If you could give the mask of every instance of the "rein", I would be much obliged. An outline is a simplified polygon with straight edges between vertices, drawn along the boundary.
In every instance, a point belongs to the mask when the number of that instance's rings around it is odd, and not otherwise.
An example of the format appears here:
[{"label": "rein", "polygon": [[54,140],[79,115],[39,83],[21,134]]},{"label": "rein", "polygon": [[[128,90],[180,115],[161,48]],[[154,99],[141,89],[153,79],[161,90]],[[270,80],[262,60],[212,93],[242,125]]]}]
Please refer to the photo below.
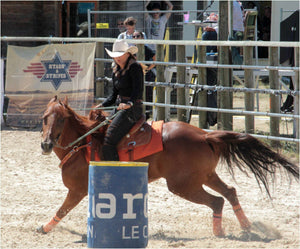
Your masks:
[{"label": "rein", "polygon": [[104,107],[90,108],[85,108],[73,109],[74,111],[85,110],[109,110],[117,108],[119,106],[107,106],[109,107]]},{"label": "rein", "polygon": [[[71,147],[95,131],[103,126],[108,124],[117,114],[118,113],[116,113],[109,118],[108,118],[92,129],[74,141],[63,147],[58,144],[57,144],[54,146],[62,149],[66,149]],[[92,142],[89,142],[89,143],[79,146],[74,146],[71,151],[68,152],[66,156],[62,159],[59,165],[59,168],[62,168],[63,166],[75,153],[84,148],[91,146]]]},{"label": "rein", "polygon": [[114,114],[108,118],[92,129],[74,141],[70,143],[66,146],[62,146],[58,144],[55,145],[55,147],[57,147],[61,149],[65,149],[64,150],[69,148],[76,144],[89,135],[103,126],[109,124],[109,122],[118,114],[116,113]]}]

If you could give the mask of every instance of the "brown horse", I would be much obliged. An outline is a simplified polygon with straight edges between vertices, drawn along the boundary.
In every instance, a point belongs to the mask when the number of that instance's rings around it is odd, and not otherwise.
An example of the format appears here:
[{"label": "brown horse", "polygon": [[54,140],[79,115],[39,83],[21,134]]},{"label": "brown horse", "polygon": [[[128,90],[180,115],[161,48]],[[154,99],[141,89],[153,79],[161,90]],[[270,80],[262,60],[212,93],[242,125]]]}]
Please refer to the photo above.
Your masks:
[{"label": "brown horse", "polygon": [[[224,203],[224,198],[215,196],[205,191],[203,185],[207,186],[224,196],[230,202],[242,228],[247,231],[251,229],[251,224],[245,215],[239,203],[235,188],[227,185],[220,179],[215,170],[220,158],[226,162],[230,173],[233,175],[233,164],[245,173],[251,171],[259,184],[262,183],[269,195],[268,176],[274,178],[276,169],[283,169],[290,175],[298,179],[299,175],[299,168],[272,150],[255,138],[246,134],[241,134],[229,131],[214,131],[209,133],[183,122],[168,122],[163,124],[162,138],[163,142],[163,151],[138,160],[149,163],[148,177],[150,183],[162,177],[166,179],[168,188],[172,192],[189,201],[200,204],[206,205],[213,210],[213,232],[215,236],[224,236],[222,225],[222,211]],[[43,132],[41,146],[44,154],[49,154],[53,149],[60,160],[65,160],[62,170],[63,181],[69,191],[64,202],[50,222],[41,227],[37,231],[47,233],[71,210],[88,194],[88,170],[89,162],[85,157],[85,149],[79,150],[67,160],[64,159],[72,148],[62,148],[77,139],[99,123],[77,114],[68,106],[67,100],[61,101],[54,97],[49,103],[43,117]],[[97,131],[100,143],[105,131],[104,127]],[[85,146],[86,141],[82,141],[78,146]]]}]

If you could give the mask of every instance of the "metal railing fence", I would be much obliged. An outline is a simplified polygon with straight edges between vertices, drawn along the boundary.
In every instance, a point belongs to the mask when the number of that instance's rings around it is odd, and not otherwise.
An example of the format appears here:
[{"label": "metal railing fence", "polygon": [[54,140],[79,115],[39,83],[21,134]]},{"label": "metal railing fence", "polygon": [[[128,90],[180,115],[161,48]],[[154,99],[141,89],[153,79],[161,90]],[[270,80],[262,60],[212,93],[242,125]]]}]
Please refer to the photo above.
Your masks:
[{"label": "metal railing fence", "polygon": [[[299,64],[294,67],[284,67],[277,65],[262,66],[256,65],[236,65],[214,64],[206,64],[205,62],[197,63],[165,62],[162,61],[160,56],[158,56],[158,61],[154,62],[157,66],[158,71],[166,67],[171,66],[178,68],[182,67],[186,68],[190,67],[197,68],[199,71],[204,68],[216,68],[220,70],[237,69],[242,69],[246,71],[260,70],[264,69],[278,74],[278,70],[293,70],[295,74],[296,82],[295,90],[291,91],[276,89],[260,89],[250,88],[241,89],[225,88],[221,81],[219,86],[212,87],[202,83],[197,86],[190,85],[189,82],[178,82],[173,85],[169,82],[167,83],[157,78],[157,82],[146,82],[146,84],[152,85],[158,87],[168,87],[172,89],[179,88],[200,88],[204,91],[208,90],[225,91],[237,91],[246,92],[253,91],[253,93],[262,93],[274,95],[283,94],[290,94],[294,96],[295,100],[295,107],[294,114],[287,114],[267,112],[257,112],[246,110],[235,110],[224,108],[210,108],[203,106],[194,106],[177,104],[163,103],[164,102],[144,103],[161,108],[163,107],[202,111],[209,111],[249,116],[267,116],[277,118],[286,117],[294,119],[296,132],[294,134],[294,138],[286,138],[287,140],[299,143],[299,108],[297,108],[299,101]],[[250,47],[261,46],[279,49],[279,47],[294,47],[296,52],[296,58],[299,58],[299,52],[300,42],[273,42],[251,41],[180,41],[172,40],[168,41],[162,40],[132,40],[132,42],[138,45],[151,43],[156,44],[161,47],[165,44],[179,46],[194,46],[200,48],[209,45],[221,46],[225,47],[236,46]],[[1,43],[5,45],[12,41],[36,41],[48,43],[52,43],[93,42],[97,42],[97,45],[104,50],[104,44],[111,44],[116,40],[112,38],[69,38],[47,37],[1,37]],[[111,63],[111,59],[96,56],[95,61],[98,66],[102,66],[106,63]],[[99,78],[108,77],[111,75],[96,75]],[[277,137],[270,134],[272,138]],[[282,138],[277,138],[281,141],[282,141]],[[100,96],[95,96],[99,98]]]}]

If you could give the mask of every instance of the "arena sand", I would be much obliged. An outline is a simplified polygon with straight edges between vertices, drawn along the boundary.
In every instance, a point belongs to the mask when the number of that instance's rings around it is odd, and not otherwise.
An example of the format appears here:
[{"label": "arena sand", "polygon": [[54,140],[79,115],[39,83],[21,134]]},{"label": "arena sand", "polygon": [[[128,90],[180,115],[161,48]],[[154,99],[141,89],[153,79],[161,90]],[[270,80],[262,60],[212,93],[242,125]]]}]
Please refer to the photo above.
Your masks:
[{"label": "arena sand", "polygon": [[[236,188],[240,202],[247,216],[253,224],[253,229],[250,234],[243,233],[228,201],[225,202],[223,217],[223,224],[226,234],[226,238],[217,238],[212,235],[212,212],[208,207],[191,203],[176,196],[168,191],[164,179],[160,180],[149,185],[149,239],[148,248],[299,248],[299,207],[300,203],[299,184],[294,181],[290,182],[288,178],[283,174],[278,173],[276,182],[272,183],[272,188],[271,192],[273,199],[269,199],[265,191],[261,191],[252,175],[248,177],[237,169],[234,181],[224,165],[219,165],[218,172],[221,178],[228,184]],[[88,202],[87,197],[61,221],[59,225],[51,232],[45,235],[36,232],[36,229],[51,218],[62,203],[66,195],[67,191],[62,182],[60,169],[58,167],[59,161],[54,154],[42,156],[40,146],[40,132],[36,130],[25,130],[4,128],[1,133],[1,248],[87,248],[86,235]]]}]

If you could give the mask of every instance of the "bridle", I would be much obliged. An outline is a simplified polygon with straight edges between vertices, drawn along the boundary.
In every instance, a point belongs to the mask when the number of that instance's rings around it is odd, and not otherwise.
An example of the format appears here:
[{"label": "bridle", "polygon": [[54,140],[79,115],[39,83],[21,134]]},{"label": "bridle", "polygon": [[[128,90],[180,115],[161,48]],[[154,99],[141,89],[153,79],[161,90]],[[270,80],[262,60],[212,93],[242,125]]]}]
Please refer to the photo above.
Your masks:
[{"label": "bridle", "polygon": [[[61,146],[59,143],[59,139],[61,135],[61,133],[55,140],[53,146],[61,149],[65,150],[69,148],[73,147],[73,149],[77,146],[73,146],[75,145],[88,136],[93,133],[100,128],[110,123],[113,118],[118,114],[116,113],[111,116],[107,118],[95,127],[93,128],[83,135],[75,140],[76,141],[71,142],[67,145],[65,146]],[[43,131],[43,127],[41,130],[41,134]]]},{"label": "bridle", "polygon": [[[61,133],[59,133],[59,134],[53,141],[52,139],[53,146],[61,149],[65,149],[64,150],[68,148],[62,146],[59,144],[59,140],[61,136]],[[43,130],[43,126],[42,126],[40,131],[41,137],[42,139],[42,135],[44,131]]]},{"label": "bridle", "polygon": [[[80,140],[81,141],[88,136],[100,128],[110,123],[113,118],[117,115],[117,111],[116,113],[109,117],[108,117],[103,121],[95,127],[90,130],[86,133],[72,142],[65,146],[61,146],[59,142],[59,140],[63,131],[58,135],[54,141],[52,141],[53,145],[53,147],[59,148],[63,150],[69,149],[69,148],[73,147],[64,157],[61,161],[59,165],[59,168],[62,168],[65,163],[77,152],[82,149],[88,147],[92,145],[92,143],[91,141],[86,144],[80,144]],[[112,108],[112,107],[104,107],[98,108],[96,109],[105,109]],[[43,126],[41,129],[41,133],[43,133]],[[113,108],[116,108],[115,105]]]}]

